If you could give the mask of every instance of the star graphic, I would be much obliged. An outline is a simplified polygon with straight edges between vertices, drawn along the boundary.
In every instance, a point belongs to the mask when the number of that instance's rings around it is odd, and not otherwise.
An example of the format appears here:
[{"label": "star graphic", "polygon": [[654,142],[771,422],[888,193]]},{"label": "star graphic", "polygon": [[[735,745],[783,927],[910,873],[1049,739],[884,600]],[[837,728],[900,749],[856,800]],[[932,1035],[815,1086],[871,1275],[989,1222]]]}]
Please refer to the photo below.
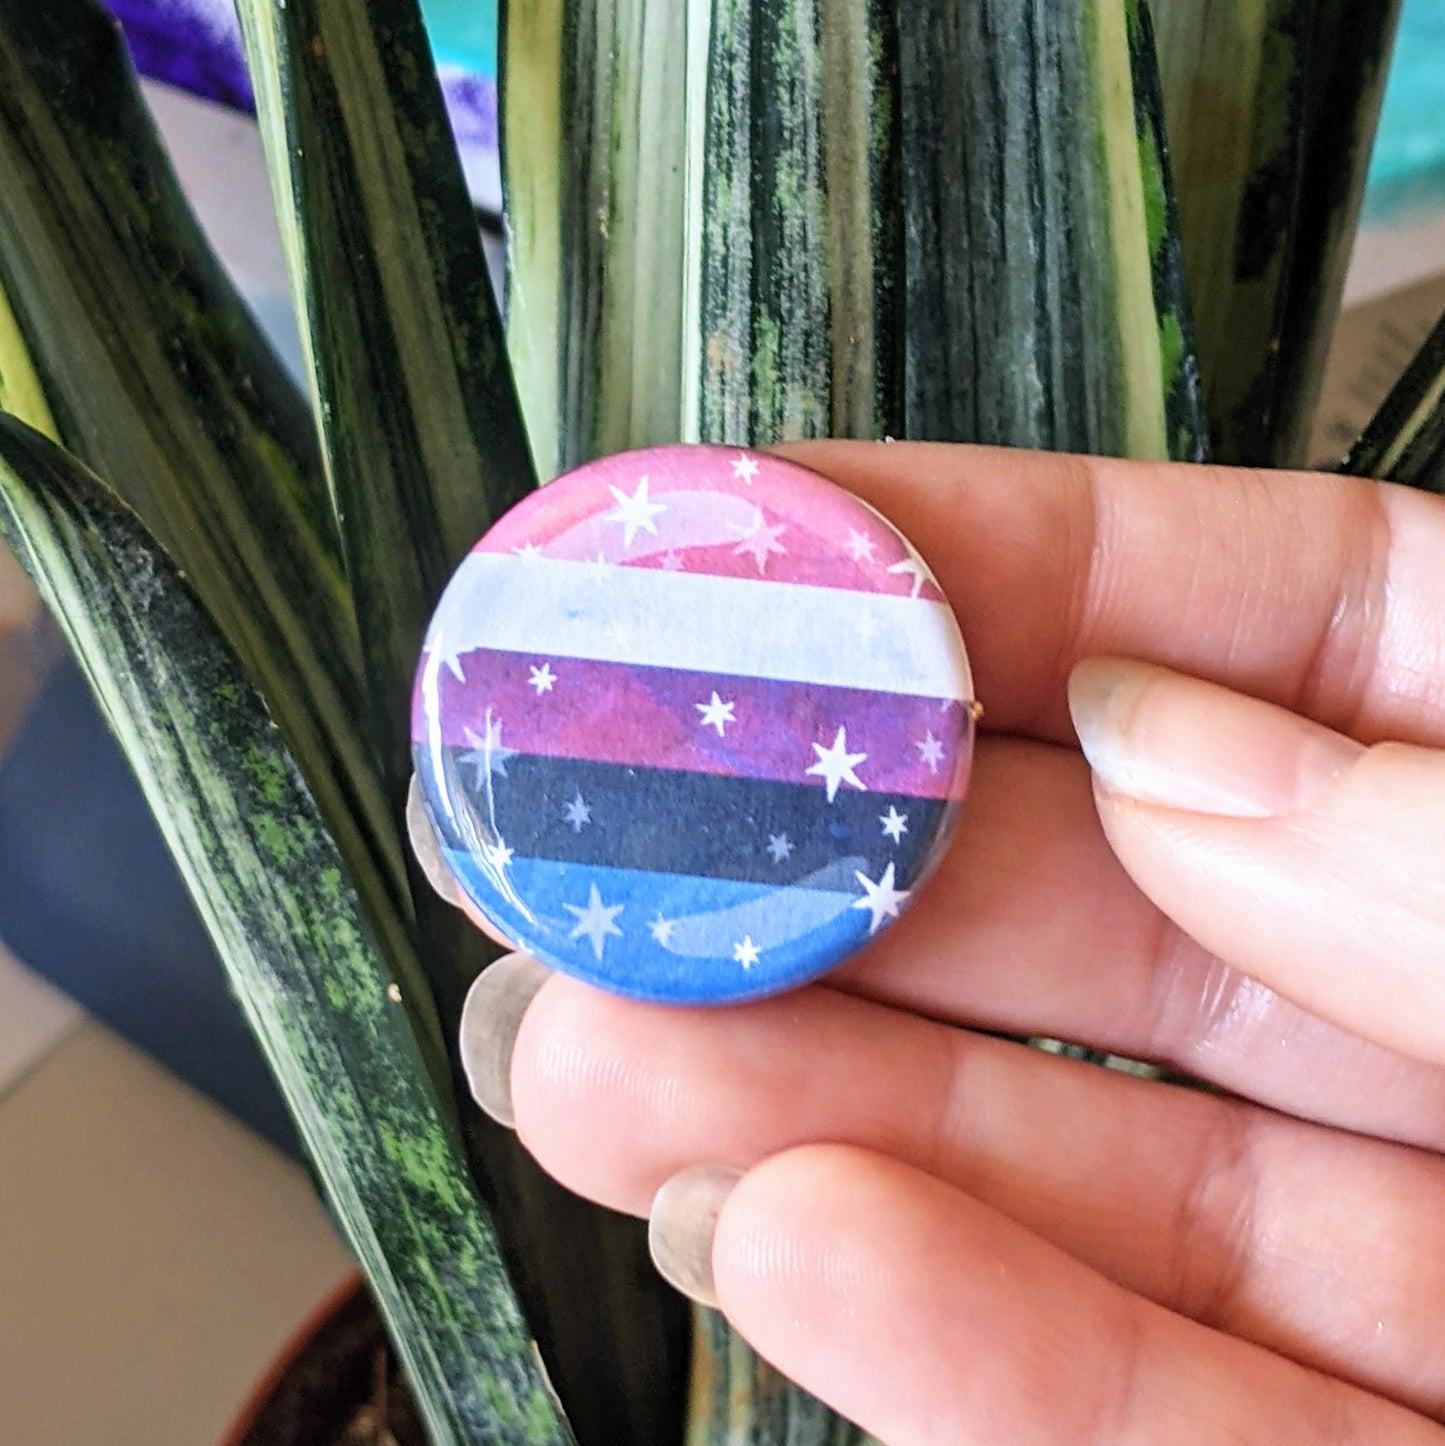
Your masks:
[{"label": "star graphic", "polygon": [[924,740],[917,740],[914,745],[920,752],[922,762],[927,765],[931,773],[937,773],[944,755],[944,748],[942,743],[930,730]]},{"label": "star graphic", "polygon": [[767,850],[775,863],[780,863],[790,857],[794,850],[794,846],[787,833],[769,835]]},{"label": "star graphic", "polygon": [[670,572],[680,572],[686,570],[684,558],[675,549],[671,549],[661,556],[661,569]]},{"label": "star graphic", "polygon": [[613,564],[609,562],[604,553],[599,552],[596,558],[585,565],[589,578],[594,581],[603,582],[610,580],[613,569]]},{"label": "star graphic", "polygon": [[504,746],[502,742],[502,723],[494,718],[489,707],[485,715],[485,734],[479,737],[471,728],[464,728],[464,736],[472,751],[461,755],[459,762],[475,769],[473,788],[482,789],[485,780],[494,774],[504,778],[508,777],[506,762],[517,755],[517,751]]},{"label": "star graphic", "polygon": [[896,842],[901,842],[902,836],[908,832],[907,823],[908,815],[899,813],[895,806],[890,805],[888,813],[879,817],[884,835],[892,839]]},{"label": "star graphic", "polygon": [[575,832],[580,834],[583,827],[592,824],[591,808],[584,800],[579,789],[573,801],[565,805],[563,810],[565,821],[573,826]]},{"label": "star graphic", "polygon": [[569,937],[570,941],[586,937],[591,942],[596,959],[601,960],[606,937],[621,937],[622,932],[614,922],[625,906],[604,906],[597,887],[594,883],[590,888],[589,901],[585,908],[568,904],[562,906],[578,920]]},{"label": "star graphic", "polygon": [[848,541],[845,545],[852,559],[857,562],[876,562],[874,541],[866,533],[862,533],[850,528]]},{"label": "star graphic", "polygon": [[523,545],[513,548],[513,554],[525,561],[530,561],[542,556],[541,547],[530,541]]},{"label": "star graphic", "polygon": [[866,646],[872,643],[879,633],[879,623],[871,609],[866,609],[859,616],[854,626],[860,642]]},{"label": "star graphic", "polygon": [[761,952],[753,942],[750,936],[745,936],[742,940],[734,945],[734,960],[742,965],[744,969],[749,969],[758,962]]},{"label": "star graphic", "polygon": [[670,947],[673,932],[675,928],[675,921],[664,919],[660,913],[657,917],[649,923],[648,927],[655,942],[664,947]]},{"label": "star graphic", "polygon": [[766,527],[762,509],[754,508],[753,520],[746,528],[732,523],[730,529],[742,539],[733,550],[734,555],[751,555],[755,562],[760,576],[765,574],[769,556],[786,554],[787,549],[777,540],[785,530],[785,523]]},{"label": "star graphic", "polygon": [[505,844],[504,840],[498,838],[494,844],[485,844],[482,851],[485,861],[498,872],[504,871],[513,861],[515,851]]},{"label": "star graphic", "polygon": [[725,725],[736,722],[734,711],[735,706],[734,702],[721,700],[719,694],[714,689],[710,702],[696,704],[695,708],[701,713],[700,726],[714,726],[720,738],[725,736]]},{"label": "star graphic", "polygon": [[739,453],[732,463],[732,467],[734,478],[750,486],[759,472],[760,466],[757,460],[745,453]]},{"label": "star graphic", "polygon": [[885,918],[893,919],[899,917],[900,907],[909,896],[910,891],[898,891],[895,886],[895,865],[890,861],[881,879],[876,884],[860,871],[855,871],[855,876],[865,892],[864,896],[854,901],[853,908],[870,910],[871,916],[869,932],[870,937],[875,934]]},{"label": "star graphic", "polygon": [[445,649],[437,648],[429,641],[427,645],[427,651],[435,656],[452,674],[458,682],[466,682],[460,651],[453,649]]},{"label": "star graphic", "polygon": [[529,667],[529,686],[535,689],[538,697],[552,690],[557,680],[557,675],[551,671],[549,664],[545,662],[539,667],[533,666]]},{"label": "star graphic", "polygon": [[618,522],[624,529],[623,541],[626,548],[631,546],[639,529],[657,535],[655,518],[668,510],[665,505],[651,501],[648,496],[649,478],[645,476],[640,479],[634,495],[629,497],[620,489],[614,486],[608,488],[618,504],[617,508],[604,516],[603,521]]},{"label": "star graphic", "polygon": [[926,566],[916,554],[911,554],[908,558],[887,568],[889,575],[906,575],[912,578],[911,596],[917,598],[925,581],[930,580]]},{"label": "star graphic", "polygon": [[832,746],[826,749],[816,743],[812,745],[818,760],[804,772],[808,775],[821,776],[826,781],[828,802],[832,804],[842,781],[861,791],[868,791],[856,774],[855,767],[867,760],[867,753],[847,753],[846,729],[840,726]]}]

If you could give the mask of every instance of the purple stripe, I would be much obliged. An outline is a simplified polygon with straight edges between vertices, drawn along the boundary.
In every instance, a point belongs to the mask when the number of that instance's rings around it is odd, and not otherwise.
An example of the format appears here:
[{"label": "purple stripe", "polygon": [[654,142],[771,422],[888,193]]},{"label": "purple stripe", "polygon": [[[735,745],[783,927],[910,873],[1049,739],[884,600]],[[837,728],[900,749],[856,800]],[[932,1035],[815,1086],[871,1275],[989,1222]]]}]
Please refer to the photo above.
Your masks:
[{"label": "purple stripe", "polygon": [[[444,720],[443,745],[466,749],[487,736],[489,712],[502,748],[528,754],[824,786],[824,778],[806,772],[819,758],[813,746],[833,747],[839,727],[846,729],[846,752],[868,755],[854,770],[868,791],[928,798],[961,797],[971,748],[972,719],[960,704],[884,693],[608,663],[480,650],[463,656],[464,682],[444,667],[438,670],[431,716]],[[706,723],[700,705],[710,705],[714,692],[727,709],[712,709],[722,720],[722,734]],[[419,695],[414,708],[413,739],[425,742],[424,714]],[[942,752],[931,768],[926,755]],[[931,737],[941,748],[924,748]]]}]

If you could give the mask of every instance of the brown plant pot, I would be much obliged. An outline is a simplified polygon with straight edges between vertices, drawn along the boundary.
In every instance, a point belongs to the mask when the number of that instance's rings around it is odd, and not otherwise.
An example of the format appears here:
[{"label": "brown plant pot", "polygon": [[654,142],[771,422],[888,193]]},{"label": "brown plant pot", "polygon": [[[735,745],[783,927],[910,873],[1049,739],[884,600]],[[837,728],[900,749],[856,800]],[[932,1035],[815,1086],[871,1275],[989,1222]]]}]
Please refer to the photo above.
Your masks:
[{"label": "brown plant pot", "polygon": [[345,1280],[302,1324],[255,1388],[222,1442],[222,1446],[393,1446],[425,1446],[425,1436],[363,1277],[358,1274]]}]

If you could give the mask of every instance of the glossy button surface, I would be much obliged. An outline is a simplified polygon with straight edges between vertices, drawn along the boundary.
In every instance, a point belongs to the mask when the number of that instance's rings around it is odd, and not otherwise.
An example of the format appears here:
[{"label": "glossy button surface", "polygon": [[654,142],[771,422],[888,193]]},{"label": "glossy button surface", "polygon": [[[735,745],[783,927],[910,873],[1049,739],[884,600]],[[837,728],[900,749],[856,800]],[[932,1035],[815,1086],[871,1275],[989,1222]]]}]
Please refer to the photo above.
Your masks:
[{"label": "glossy button surface", "polygon": [[866,943],[906,909],[948,840],[967,781],[973,746],[972,681],[957,624],[922,559],[885,519],[824,478],[776,458],[724,448],[666,448],[615,456],[558,479],[518,505],[479,542],[450,583],[430,628],[414,696],[413,733],[416,774],[448,862],[469,899],[504,935],[545,963],[612,991],[642,999],[694,1003],[734,1001],[775,992],[817,976]]}]

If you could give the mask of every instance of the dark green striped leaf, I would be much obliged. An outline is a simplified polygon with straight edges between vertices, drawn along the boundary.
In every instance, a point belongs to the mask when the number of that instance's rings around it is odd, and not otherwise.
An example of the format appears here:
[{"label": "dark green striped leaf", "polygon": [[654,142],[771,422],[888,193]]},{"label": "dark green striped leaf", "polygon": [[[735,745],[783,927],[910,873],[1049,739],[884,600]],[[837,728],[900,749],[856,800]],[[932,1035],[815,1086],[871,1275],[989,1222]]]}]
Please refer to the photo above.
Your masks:
[{"label": "dark green striped leaf", "polygon": [[[509,336],[540,465],[550,471],[611,449],[679,438],[744,443],[823,435],[978,440],[1143,456],[1201,457],[1204,431],[1170,195],[1147,16],[1125,0],[1073,0],[1067,5],[935,0],[904,6],[893,0],[695,0],[644,33],[642,0],[511,0],[505,45],[504,155],[512,246]],[[671,384],[680,336],[682,392]]]},{"label": "dark green striped leaf", "polygon": [[1441,318],[1398,384],[1393,389],[1342,465],[1342,470],[1350,474],[1401,483],[1438,493],[1445,493],[1445,317]]},{"label": "dark green striped leaf", "polygon": [[428,1081],[408,1017],[318,807],[237,658],[172,564],[134,516],[73,459],[12,418],[0,418],[0,524],[61,623],[145,791],[291,1110],[335,1217],[371,1281],[436,1446],[561,1445],[571,1440],[541,1376],[490,1229]]},{"label": "dark green striped leaf", "polygon": [[532,488],[534,481],[479,232],[454,147],[416,0],[242,0],[238,7],[309,370],[314,385],[324,453],[360,632],[373,736],[399,829],[403,828],[410,763],[410,692],[427,620],[451,572],[494,517]]},{"label": "dark green striped leaf", "polygon": [[1187,274],[1194,307],[1200,363],[1216,459],[1241,465],[1301,465],[1322,379],[1324,363],[1348,263],[1400,0],[1156,0],[1155,15],[1165,107]]},{"label": "dark green striped leaf", "polygon": [[508,342],[538,470],[548,478],[592,458],[631,447],[678,440],[681,427],[685,80],[686,5],[631,0],[510,0],[505,8],[503,82],[504,172],[510,239]]},{"label": "dark green striped leaf", "polygon": [[1162,144],[1147,18],[1130,0],[923,0],[900,9],[902,35],[904,192],[908,221],[908,435],[1140,457],[1200,459],[1205,441]]},{"label": "dark green striped leaf", "polygon": [[[324,445],[365,654],[374,734],[398,817],[403,815],[410,772],[409,695],[426,621],[450,573],[493,517],[534,485],[531,464],[476,225],[455,155],[415,0],[242,0],[240,9],[297,306],[317,397]],[[679,1384],[685,1372],[686,1310],[650,1269],[642,1226],[584,1204],[544,1177],[509,1133],[480,1118],[461,1087],[456,1025],[465,988],[498,951],[462,917],[417,880],[417,935],[451,1055],[470,1167],[487,1198],[549,1371],[580,1439],[610,1446],[621,1439],[665,1443],[680,1423]]]},{"label": "dark green striped leaf", "polygon": [[89,0],[0,0],[0,277],[63,443],[109,480],[186,572],[267,700],[327,819],[390,960],[404,979],[438,1079],[446,1074],[436,1022],[414,967],[405,865],[367,741],[358,728],[362,684],[355,626],[307,408],[224,274],[188,207],[139,93],[116,22]]}]

